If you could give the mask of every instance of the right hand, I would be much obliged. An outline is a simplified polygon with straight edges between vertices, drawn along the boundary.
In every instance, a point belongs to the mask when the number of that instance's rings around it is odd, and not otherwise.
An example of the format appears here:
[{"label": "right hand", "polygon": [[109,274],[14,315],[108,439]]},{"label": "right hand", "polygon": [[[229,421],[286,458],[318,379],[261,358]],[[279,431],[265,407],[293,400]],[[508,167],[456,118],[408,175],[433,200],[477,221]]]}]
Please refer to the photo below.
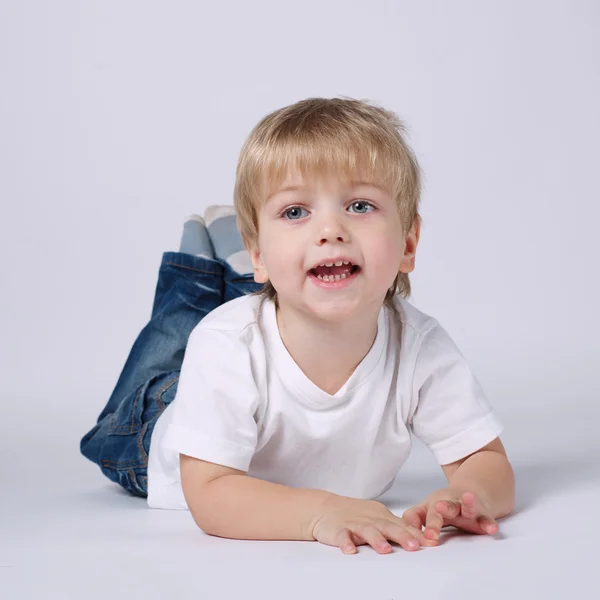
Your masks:
[{"label": "right hand", "polygon": [[395,542],[405,549],[411,551],[417,550],[421,546],[438,546],[438,541],[425,538],[423,531],[402,518],[395,515],[383,504],[377,501],[356,499],[340,496],[332,496],[324,502],[322,512],[312,526],[312,536],[322,544],[339,547],[345,554],[354,554],[357,550],[356,546],[367,544],[371,545],[377,553],[384,554],[391,552],[392,548],[388,540]]}]

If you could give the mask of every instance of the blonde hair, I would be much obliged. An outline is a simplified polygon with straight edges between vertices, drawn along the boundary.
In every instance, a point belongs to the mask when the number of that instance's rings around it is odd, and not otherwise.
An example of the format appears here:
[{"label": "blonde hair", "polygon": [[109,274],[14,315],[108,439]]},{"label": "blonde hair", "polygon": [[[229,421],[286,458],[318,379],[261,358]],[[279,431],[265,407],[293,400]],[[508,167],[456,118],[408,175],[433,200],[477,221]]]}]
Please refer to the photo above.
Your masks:
[{"label": "blonde hair", "polygon": [[[348,98],[309,98],[267,114],[253,129],[244,143],[238,161],[234,194],[237,227],[248,250],[258,246],[258,216],[260,208],[267,198],[280,187],[290,169],[297,169],[303,178],[335,174],[338,178],[343,175],[348,181],[358,176],[361,180],[375,183],[386,189],[395,200],[400,214],[404,236],[408,233],[416,219],[421,220],[418,210],[421,191],[421,173],[416,157],[403,138],[406,130],[401,120],[392,112],[365,101]],[[396,293],[406,297],[412,293],[408,273],[399,273],[385,296],[385,303],[393,308],[393,297]],[[276,291],[269,280],[257,293],[277,301]]]}]

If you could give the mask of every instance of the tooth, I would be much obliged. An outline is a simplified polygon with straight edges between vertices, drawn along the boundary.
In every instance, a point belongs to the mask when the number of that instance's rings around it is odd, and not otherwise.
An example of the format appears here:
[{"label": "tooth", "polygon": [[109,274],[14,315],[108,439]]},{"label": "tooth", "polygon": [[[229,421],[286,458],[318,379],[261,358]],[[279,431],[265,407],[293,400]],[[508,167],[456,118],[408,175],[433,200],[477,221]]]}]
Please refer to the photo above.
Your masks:
[{"label": "tooth", "polygon": [[336,274],[335,277],[335,281],[339,281],[341,278],[342,277],[338,274]]},{"label": "tooth", "polygon": [[323,276],[319,274],[318,276],[317,274],[317,278],[321,280],[323,280]]},{"label": "tooth", "polygon": [[341,266],[343,265],[343,261],[339,261],[334,263],[336,267],[337,266]]},{"label": "tooth", "polygon": [[351,264],[347,261],[343,261],[343,264],[346,265]]},{"label": "tooth", "polygon": [[327,267],[329,267],[333,266],[333,263],[325,263],[326,268]]},{"label": "tooth", "polygon": [[343,279],[344,279],[348,276],[344,273],[342,274],[341,274],[340,278]]}]

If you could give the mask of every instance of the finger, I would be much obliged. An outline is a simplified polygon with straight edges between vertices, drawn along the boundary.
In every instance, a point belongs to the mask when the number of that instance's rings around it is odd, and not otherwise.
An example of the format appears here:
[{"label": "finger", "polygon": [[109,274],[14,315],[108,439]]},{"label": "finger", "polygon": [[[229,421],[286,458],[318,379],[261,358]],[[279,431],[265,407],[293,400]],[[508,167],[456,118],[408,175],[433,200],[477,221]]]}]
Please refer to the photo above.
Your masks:
[{"label": "finger", "polygon": [[[438,544],[437,540],[429,539],[425,537],[421,526],[416,527],[403,517],[399,517],[392,513],[389,519],[392,522],[398,525],[408,532],[413,537],[419,541],[422,546],[437,546]],[[422,523],[424,524],[426,519],[426,508],[423,506],[423,516],[418,518],[422,519]],[[382,521],[384,524],[386,521]]]},{"label": "finger", "polygon": [[352,532],[347,528],[342,528],[338,534],[337,539],[336,545],[338,545],[344,554],[355,554],[357,550],[355,545],[352,539]]},{"label": "finger", "polygon": [[358,546],[366,544],[366,542],[359,536],[351,532],[351,539],[355,546],[359,547]]},{"label": "finger", "polygon": [[[403,517],[398,517],[392,514],[390,521],[399,526],[417,540],[421,546],[438,546],[438,541],[426,538],[421,527],[415,527]],[[381,524],[385,527],[386,521],[381,521]],[[425,514],[422,519],[425,523]],[[379,526],[379,522],[376,524]]]},{"label": "finger", "polygon": [[359,535],[379,554],[385,554],[391,552],[392,550],[391,546],[387,540],[383,535],[378,528],[371,524],[364,524],[352,529]]},{"label": "finger", "polygon": [[424,534],[427,539],[438,539],[442,528],[444,524],[444,518],[435,508],[436,502],[431,502],[427,510],[426,523]]},{"label": "finger", "polygon": [[414,527],[420,529],[421,529],[425,522],[426,518],[426,507],[423,505],[418,505],[406,510],[401,517],[404,519]]},{"label": "finger", "polygon": [[459,502],[448,500],[440,500],[435,503],[435,507],[438,513],[440,513],[445,519],[449,519],[457,517],[461,514],[461,503]]},{"label": "finger", "polygon": [[406,550],[410,551],[414,551],[419,549],[421,545],[419,539],[410,533],[407,528],[392,521],[388,521],[377,526],[382,534],[389,540],[391,540],[397,543]]},{"label": "finger", "polygon": [[[419,541],[422,546],[437,546],[438,544],[437,540],[427,538],[424,534],[424,531],[420,527],[418,528],[414,527],[405,521],[401,521],[399,524],[411,535]],[[422,520],[425,521],[425,518]]]},{"label": "finger", "polygon": [[479,504],[476,497],[474,493],[470,492],[465,492],[462,494],[461,513],[463,517],[471,519],[476,519],[480,515],[480,511]]},{"label": "finger", "polygon": [[478,518],[478,522],[483,532],[492,535],[496,535],[499,530],[498,524],[497,524],[496,520],[488,516],[483,515]]}]

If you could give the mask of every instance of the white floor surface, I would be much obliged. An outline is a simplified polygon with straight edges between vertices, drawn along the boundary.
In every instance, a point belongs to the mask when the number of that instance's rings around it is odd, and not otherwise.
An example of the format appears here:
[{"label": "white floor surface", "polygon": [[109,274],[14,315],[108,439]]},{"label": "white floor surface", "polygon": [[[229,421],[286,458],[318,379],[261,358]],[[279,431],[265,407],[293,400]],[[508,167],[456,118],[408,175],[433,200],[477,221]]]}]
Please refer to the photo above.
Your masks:
[{"label": "white floor surface", "polygon": [[[221,598],[352,599],[475,599],[600,598],[600,561],[598,516],[600,512],[600,439],[594,420],[570,418],[509,424],[503,438],[517,475],[517,511],[502,522],[498,537],[481,537],[447,531],[441,546],[408,553],[395,545],[393,554],[380,555],[363,545],[357,555],[345,556],[339,550],[313,542],[237,541],[207,536],[196,527],[187,511],[150,510],[143,500],[129,496],[103,477],[97,467],[80,456],[74,439],[52,443],[30,442],[28,452],[14,451],[3,469],[0,523],[0,596],[3,600],[40,599],[189,599]],[[426,449],[418,445],[393,487],[382,499],[396,514],[444,484],[443,474]]]}]

